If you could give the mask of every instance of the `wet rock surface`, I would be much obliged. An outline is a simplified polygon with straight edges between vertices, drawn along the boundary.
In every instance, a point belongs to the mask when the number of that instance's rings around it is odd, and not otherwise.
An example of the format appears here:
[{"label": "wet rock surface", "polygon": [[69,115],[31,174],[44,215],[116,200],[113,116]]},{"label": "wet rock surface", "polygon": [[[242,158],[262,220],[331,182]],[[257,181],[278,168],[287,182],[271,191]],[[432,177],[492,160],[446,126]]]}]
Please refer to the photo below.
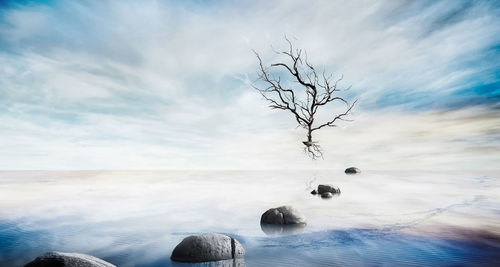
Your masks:
[{"label": "wet rock surface", "polygon": [[307,224],[290,224],[286,225],[286,224],[282,225],[276,224],[261,224],[261,228],[263,232],[267,235],[272,236],[277,236],[288,235],[299,234],[303,232],[306,225]]},{"label": "wet rock surface", "polygon": [[25,267],[117,267],[112,264],[98,258],[89,255],[76,253],[49,252],[38,257],[31,262],[25,265]]},{"label": "wet rock surface", "polygon": [[347,174],[354,174],[361,173],[361,170],[358,168],[354,167],[350,167],[346,169],[345,172]]},{"label": "wet rock surface", "polygon": [[244,258],[238,258],[234,259],[216,261],[213,261],[196,263],[192,263],[180,262],[172,261],[171,263],[173,267],[226,267],[246,267],[246,264]]},{"label": "wet rock surface", "polygon": [[210,233],[208,234],[193,235],[185,238],[175,247],[170,258],[174,261],[183,262],[204,262],[226,260],[240,258],[244,256],[245,250],[239,242],[233,238],[225,235]]},{"label": "wet rock surface", "polygon": [[266,211],[261,217],[261,224],[275,224],[280,225],[301,224],[306,224],[306,219],[304,215],[299,211],[291,206],[280,206],[282,207],[272,208]]},{"label": "wet rock surface", "polygon": [[333,194],[329,192],[324,192],[326,193],[321,194],[321,198],[332,198],[333,196]]},{"label": "wet rock surface", "polygon": [[340,192],[341,192],[339,188],[329,184],[321,184],[319,185],[317,190],[318,194],[323,195],[324,193],[328,193],[328,192],[332,194],[340,194]]}]

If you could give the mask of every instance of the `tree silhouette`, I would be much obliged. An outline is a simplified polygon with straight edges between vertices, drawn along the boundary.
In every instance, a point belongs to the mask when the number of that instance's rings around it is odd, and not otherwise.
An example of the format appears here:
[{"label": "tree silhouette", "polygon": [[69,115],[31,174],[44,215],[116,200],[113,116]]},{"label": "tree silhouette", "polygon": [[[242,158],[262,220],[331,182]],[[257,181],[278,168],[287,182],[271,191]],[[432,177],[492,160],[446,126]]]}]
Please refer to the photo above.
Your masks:
[{"label": "tree silhouette", "polygon": [[[332,79],[332,74],[326,75],[324,70],[320,75],[317,71],[308,61],[306,51],[301,49],[294,49],[292,44],[289,39],[285,37],[289,47],[288,51],[273,51],[291,62],[278,62],[265,66],[259,54],[255,50],[254,52],[259,62],[259,68],[258,72],[259,80],[264,82],[265,86],[263,87],[252,85],[269,102],[271,109],[287,110],[293,114],[299,126],[307,130],[307,141],[303,141],[304,146],[304,150],[313,160],[323,156],[322,150],[317,141],[313,141],[313,132],[326,127],[335,127],[338,120],[345,120],[349,121],[345,117],[349,115],[357,100],[350,104],[346,99],[337,95],[339,91],[349,90],[350,87],[342,89],[337,86],[344,76],[342,76],[336,80]],[[333,114],[331,118],[325,122],[321,123],[315,123],[315,117],[319,108],[331,103],[341,103],[345,105],[345,112],[338,114]],[[298,84],[298,88],[289,86],[289,81]],[[286,80],[281,79],[286,76]]]}]

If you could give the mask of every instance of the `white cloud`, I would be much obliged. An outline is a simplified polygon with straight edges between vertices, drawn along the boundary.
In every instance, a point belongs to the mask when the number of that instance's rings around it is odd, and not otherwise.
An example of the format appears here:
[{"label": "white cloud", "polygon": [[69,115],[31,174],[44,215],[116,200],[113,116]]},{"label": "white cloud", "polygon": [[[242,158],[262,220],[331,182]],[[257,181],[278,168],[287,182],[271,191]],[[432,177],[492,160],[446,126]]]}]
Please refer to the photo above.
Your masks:
[{"label": "white cloud", "polygon": [[[374,169],[399,168],[434,168],[437,161],[440,168],[472,168],[476,166],[491,167],[491,162],[498,159],[498,124],[491,111],[483,108],[463,110],[478,115],[474,123],[462,120],[462,111],[442,113],[424,108],[415,115],[400,108],[382,108],[381,105],[426,104],[434,98],[445,103],[454,99],[440,99],[435,96],[454,93],[470,85],[471,78],[481,84],[496,81],[486,73],[493,67],[486,64],[463,64],[464,60],[479,63],[482,51],[499,42],[498,18],[487,4],[479,3],[465,10],[453,24],[442,22],[456,6],[444,7],[440,4],[407,6],[384,1],[351,2],[321,1],[306,3],[301,1],[221,3],[216,6],[189,8],[180,4],[126,1],[110,3],[92,2],[84,4],[59,2],[54,5],[5,11],[4,22],[0,28],[1,44],[7,47],[0,55],[3,64],[0,68],[0,120],[0,169],[104,169],[261,168],[340,168],[352,164]],[[269,46],[284,47],[283,34],[290,36],[298,46],[306,48],[311,61],[335,73],[344,73],[345,81],[360,98],[356,122],[347,127],[325,130],[318,138],[325,149],[326,160],[313,164],[300,152],[303,133],[295,125],[289,114],[271,111],[245,81],[255,78],[256,60],[250,49],[258,50],[266,60],[276,59]],[[450,125],[444,126],[441,121],[451,115]],[[400,94],[390,102],[386,96]],[[417,93],[423,94],[420,99],[410,98]],[[490,144],[481,142],[492,137]]]}]

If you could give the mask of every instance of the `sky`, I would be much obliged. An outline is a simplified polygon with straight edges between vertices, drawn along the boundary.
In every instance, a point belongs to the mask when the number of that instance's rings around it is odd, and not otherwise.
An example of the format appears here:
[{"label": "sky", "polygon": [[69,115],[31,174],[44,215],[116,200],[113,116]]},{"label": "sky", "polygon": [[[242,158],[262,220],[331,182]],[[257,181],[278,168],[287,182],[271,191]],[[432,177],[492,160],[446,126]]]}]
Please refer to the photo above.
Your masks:
[{"label": "sky", "polygon": [[[0,170],[161,169],[245,169],[342,169],[353,165],[366,170],[470,170],[499,169],[500,155],[500,3],[496,1],[150,1],[50,1],[0,1]],[[359,99],[348,122],[318,131],[315,137],[324,151],[324,158],[314,161],[304,154],[301,142],[306,139],[304,130],[296,127],[294,117],[285,111],[271,110],[265,101],[251,85],[256,82],[258,62],[252,50],[258,51],[267,65],[280,59],[273,51],[287,49],[286,35],[296,47],[307,50],[308,60],[316,67],[343,79],[341,85],[352,89],[340,94],[351,101]],[[328,119],[339,108],[335,106],[323,108],[318,120]]]}]

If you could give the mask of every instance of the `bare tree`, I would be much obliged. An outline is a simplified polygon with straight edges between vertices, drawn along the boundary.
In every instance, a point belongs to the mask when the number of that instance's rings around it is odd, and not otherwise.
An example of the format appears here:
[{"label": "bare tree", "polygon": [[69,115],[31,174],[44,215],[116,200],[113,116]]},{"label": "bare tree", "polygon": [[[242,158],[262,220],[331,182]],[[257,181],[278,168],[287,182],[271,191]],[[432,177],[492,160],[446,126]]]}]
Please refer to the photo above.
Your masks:
[{"label": "bare tree", "polygon": [[[312,136],[314,132],[325,127],[336,127],[335,123],[339,120],[346,120],[357,100],[350,104],[346,99],[337,95],[338,91],[348,90],[350,87],[342,89],[337,86],[344,76],[334,80],[331,74],[327,75],[324,70],[321,74],[307,61],[307,53],[301,49],[294,49],[292,44],[289,39],[285,37],[289,47],[288,51],[275,51],[276,53],[285,57],[290,63],[279,62],[264,66],[263,62],[259,54],[254,51],[259,63],[259,80],[263,81],[265,86],[263,87],[252,85],[269,103],[272,109],[287,110],[293,114],[299,126],[307,130],[307,141],[303,141],[305,151],[313,160],[323,156],[321,148]],[[338,114],[333,114],[330,120],[319,124],[314,121],[319,107],[335,102],[345,104],[345,112]],[[288,79],[282,81],[282,77],[274,74],[280,72],[285,73]],[[298,89],[289,85],[289,81],[298,84]]]}]

